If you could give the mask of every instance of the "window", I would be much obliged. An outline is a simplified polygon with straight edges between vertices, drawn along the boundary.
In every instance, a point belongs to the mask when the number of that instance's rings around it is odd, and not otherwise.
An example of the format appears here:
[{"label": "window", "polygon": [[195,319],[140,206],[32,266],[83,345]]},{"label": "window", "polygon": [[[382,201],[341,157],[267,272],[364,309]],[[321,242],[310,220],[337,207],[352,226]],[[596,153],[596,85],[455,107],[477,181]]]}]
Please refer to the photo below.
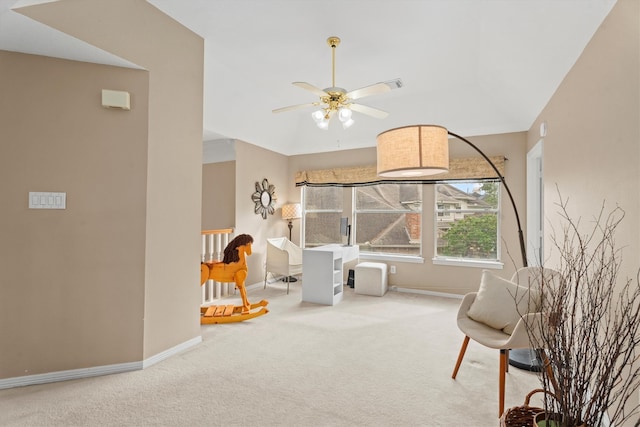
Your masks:
[{"label": "window", "polygon": [[[422,184],[381,184],[369,186],[348,188],[344,187],[304,187],[304,224],[305,248],[334,243],[343,243],[343,238],[340,234],[340,217],[348,217],[351,225],[351,237],[353,244],[359,245],[361,253],[370,253],[417,256],[421,255]],[[353,216],[348,207],[343,208],[345,197],[351,196],[353,205]]]},{"label": "window", "polygon": [[402,255],[421,256],[421,250],[422,188],[420,184],[391,183],[360,187],[354,187],[353,192],[355,217],[354,222],[355,234],[354,232],[355,243],[359,245],[361,252],[369,252]]},{"label": "window", "polygon": [[343,216],[343,201],[344,189],[341,187],[310,187],[306,186],[303,193],[304,203],[304,247],[314,247],[334,243],[341,243],[340,226],[340,220]]},{"label": "window", "polygon": [[498,261],[500,257],[498,241],[500,241],[499,229],[500,205],[500,182],[474,181],[452,182],[436,184],[435,219],[436,236],[435,249],[436,258],[454,258],[487,261]]}]

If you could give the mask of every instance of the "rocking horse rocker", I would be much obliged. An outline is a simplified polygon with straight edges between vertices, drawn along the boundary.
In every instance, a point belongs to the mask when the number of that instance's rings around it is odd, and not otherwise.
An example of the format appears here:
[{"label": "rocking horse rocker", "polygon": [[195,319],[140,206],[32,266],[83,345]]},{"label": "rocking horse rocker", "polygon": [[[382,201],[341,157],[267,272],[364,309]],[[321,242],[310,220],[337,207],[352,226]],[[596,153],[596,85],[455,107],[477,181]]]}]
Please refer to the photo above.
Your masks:
[{"label": "rocking horse rocker", "polygon": [[[201,286],[209,279],[219,282],[234,282],[241,295],[242,301],[242,306],[224,305],[201,307],[201,324],[209,324],[239,322],[260,316],[268,313],[267,305],[269,301],[263,300],[255,304],[250,304],[247,298],[245,286],[245,280],[248,274],[246,256],[252,253],[251,246],[253,242],[252,236],[244,233],[234,238],[226,247],[224,251],[224,257],[222,261],[207,263],[201,263]],[[251,311],[259,308],[259,311]]]}]

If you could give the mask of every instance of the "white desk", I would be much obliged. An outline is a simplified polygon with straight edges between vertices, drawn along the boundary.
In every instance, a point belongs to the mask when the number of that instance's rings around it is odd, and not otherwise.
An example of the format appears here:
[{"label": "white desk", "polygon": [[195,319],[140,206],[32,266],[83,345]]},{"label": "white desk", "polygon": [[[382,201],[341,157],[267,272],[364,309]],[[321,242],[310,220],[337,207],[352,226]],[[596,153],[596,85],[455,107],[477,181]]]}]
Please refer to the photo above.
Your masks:
[{"label": "white desk", "polygon": [[343,296],[343,267],[344,263],[357,259],[359,255],[359,246],[355,245],[351,246],[345,246],[337,244],[332,244],[303,250],[303,257],[302,300],[314,303],[328,305],[334,305],[341,301]]}]

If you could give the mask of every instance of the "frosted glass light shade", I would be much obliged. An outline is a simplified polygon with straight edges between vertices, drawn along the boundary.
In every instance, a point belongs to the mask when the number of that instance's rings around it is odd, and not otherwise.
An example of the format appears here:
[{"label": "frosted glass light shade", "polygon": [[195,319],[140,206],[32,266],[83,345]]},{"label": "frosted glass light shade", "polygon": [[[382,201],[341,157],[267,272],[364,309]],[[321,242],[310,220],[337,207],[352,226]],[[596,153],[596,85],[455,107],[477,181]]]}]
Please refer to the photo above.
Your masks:
[{"label": "frosted glass light shade", "polygon": [[377,172],[380,177],[406,177],[432,175],[448,172],[449,168],[448,139],[448,132],[446,128],[435,125],[416,125],[392,129],[379,134],[377,138]]},{"label": "frosted glass light shade", "polygon": [[287,204],[282,207],[282,218],[286,220],[295,219],[301,218],[302,211],[301,208],[301,204]]},{"label": "frosted glass light shade", "polygon": [[354,121],[354,120],[350,118],[347,120],[342,122],[342,125],[344,129],[347,129],[353,125]]},{"label": "frosted glass light shade", "polygon": [[345,122],[351,119],[352,113],[352,111],[350,109],[346,108],[340,108],[338,112],[338,116],[340,121],[343,122]]},{"label": "frosted glass light shade", "polygon": [[322,110],[318,110],[314,112],[313,111],[312,116],[313,120],[317,123],[323,121],[324,119],[324,114]]}]

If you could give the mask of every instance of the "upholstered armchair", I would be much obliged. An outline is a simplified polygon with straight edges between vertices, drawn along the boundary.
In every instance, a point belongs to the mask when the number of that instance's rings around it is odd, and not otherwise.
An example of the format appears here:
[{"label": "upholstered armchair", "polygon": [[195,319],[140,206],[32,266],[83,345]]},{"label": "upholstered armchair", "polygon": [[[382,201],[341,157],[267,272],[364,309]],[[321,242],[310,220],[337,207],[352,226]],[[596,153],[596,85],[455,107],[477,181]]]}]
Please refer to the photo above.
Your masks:
[{"label": "upholstered armchair", "polygon": [[[473,292],[465,295],[458,309],[457,320],[458,327],[465,335],[452,376],[455,380],[466,351],[468,343],[472,340],[486,347],[499,350],[499,417],[504,411],[505,389],[505,379],[508,368],[509,350],[518,349],[537,348],[531,340],[540,335],[535,331],[542,323],[542,314],[538,312],[540,294],[539,289],[543,270],[539,267],[526,267],[517,271],[510,280],[503,279],[495,275],[488,270],[484,270],[478,292]],[[544,268],[545,280],[553,280],[556,272]]]},{"label": "upholstered armchair", "polygon": [[279,238],[267,238],[267,245],[265,271],[264,287],[266,290],[268,272],[275,276],[282,275],[287,283],[287,294],[289,293],[290,277],[302,274],[302,249],[293,243],[285,237]]}]

